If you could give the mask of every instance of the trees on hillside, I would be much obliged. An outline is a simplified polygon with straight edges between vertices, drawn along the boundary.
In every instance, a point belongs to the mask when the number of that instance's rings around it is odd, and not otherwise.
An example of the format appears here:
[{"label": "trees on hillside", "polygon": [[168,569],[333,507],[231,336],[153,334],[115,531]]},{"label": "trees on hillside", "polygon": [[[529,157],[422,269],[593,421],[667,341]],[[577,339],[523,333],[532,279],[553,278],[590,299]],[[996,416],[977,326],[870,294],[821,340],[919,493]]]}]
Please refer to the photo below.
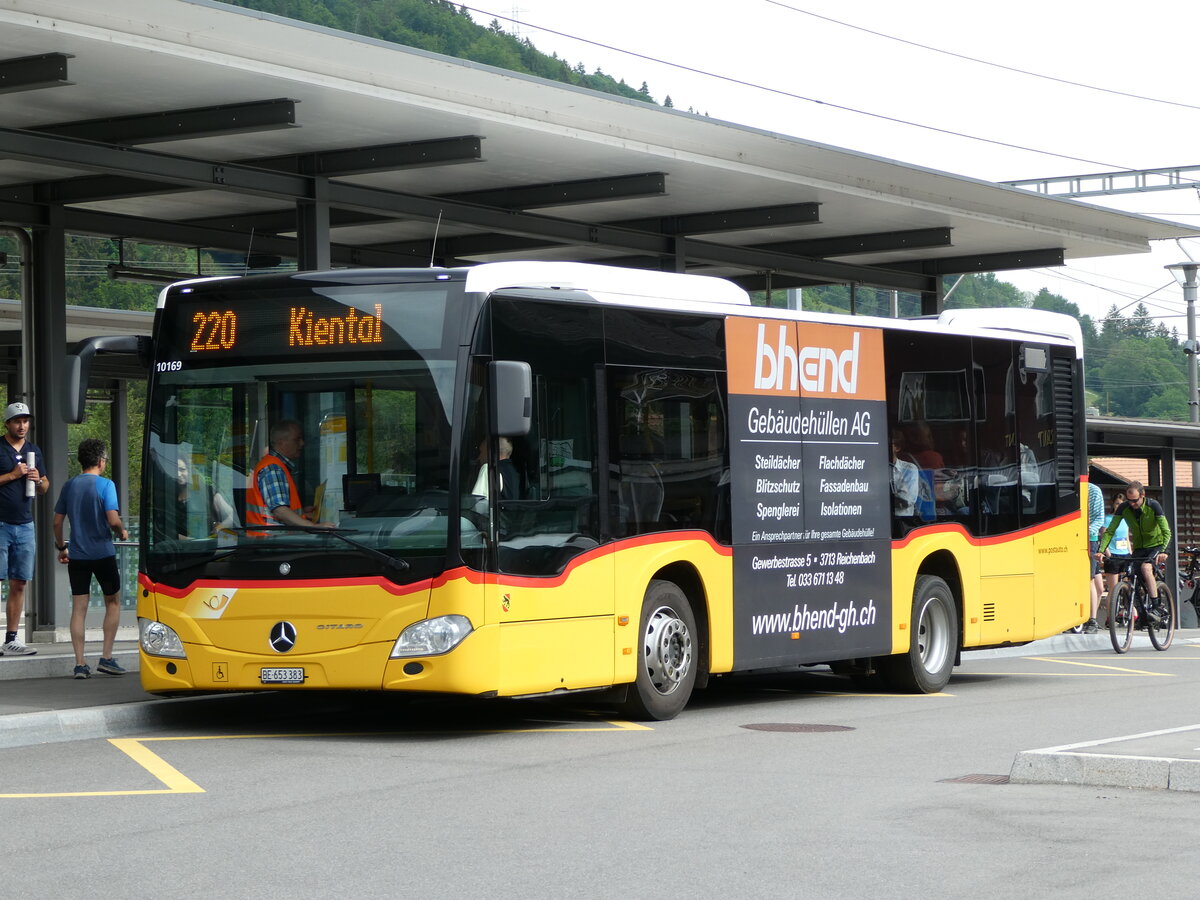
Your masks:
[{"label": "trees on hillside", "polygon": [[529,39],[522,39],[510,33],[500,21],[494,19],[487,27],[476,24],[466,9],[446,0],[264,0],[227,0],[233,5],[416,48],[650,103],[655,102],[645,81],[638,90],[598,69],[589,74],[581,62],[573,67],[555,54],[548,56],[538,51]]}]

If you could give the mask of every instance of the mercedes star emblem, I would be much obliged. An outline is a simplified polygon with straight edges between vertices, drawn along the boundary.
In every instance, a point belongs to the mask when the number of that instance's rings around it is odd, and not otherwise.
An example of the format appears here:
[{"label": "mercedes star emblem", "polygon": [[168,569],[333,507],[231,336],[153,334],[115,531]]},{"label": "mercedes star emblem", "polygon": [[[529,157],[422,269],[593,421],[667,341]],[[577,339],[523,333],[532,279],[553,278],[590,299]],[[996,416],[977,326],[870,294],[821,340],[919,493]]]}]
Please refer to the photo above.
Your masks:
[{"label": "mercedes star emblem", "polygon": [[295,626],[287,621],[282,621],[275,624],[270,631],[270,645],[276,652],[283,653],[290,651],[295,646],[297,634]]}]

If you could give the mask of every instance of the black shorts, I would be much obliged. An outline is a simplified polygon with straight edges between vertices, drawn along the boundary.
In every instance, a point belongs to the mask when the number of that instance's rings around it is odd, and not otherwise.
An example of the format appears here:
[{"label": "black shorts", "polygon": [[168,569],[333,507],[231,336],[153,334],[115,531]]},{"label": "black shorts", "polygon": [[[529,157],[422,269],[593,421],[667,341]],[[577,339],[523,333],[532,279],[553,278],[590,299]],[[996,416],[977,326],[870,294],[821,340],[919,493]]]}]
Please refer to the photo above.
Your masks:
[{"label": "black shorts", "polygon": [[1109,574],[1116,575],[1121,573],[1125,565],[1131,558],[1127,555],[1118,555],[1116,556],[1105,556],[1103,563],[1103,570],[1105,574]]},{"label": "black shorts", "polygon": [[1104,563],[1104,571],[1108,574],[1120,574],[1128,562],[1133,561],[1140,567],[1141,563],[1149,561],[1153,563],[1158,553],[1164,552],[1165,547],[1148,547],[1150,548],[1135,549],[1128,555],[1106,557]]},{"label": "black shorts", "polygon": [[1139,563],[1148,562],[1154,563],[1157,555],[1165,551],[1165,547],[1159,546],[1145,548],[1135,549],[1131,553],[1130,558]]},{"label": "black shorts", "polygon": [[90,594],[92,576],[94,575],[104,595],[109,596],[120,593],[121,581],[115,555],[95,560],[81,560],[69,559],[68,564],[68,572],[72,596]]}]

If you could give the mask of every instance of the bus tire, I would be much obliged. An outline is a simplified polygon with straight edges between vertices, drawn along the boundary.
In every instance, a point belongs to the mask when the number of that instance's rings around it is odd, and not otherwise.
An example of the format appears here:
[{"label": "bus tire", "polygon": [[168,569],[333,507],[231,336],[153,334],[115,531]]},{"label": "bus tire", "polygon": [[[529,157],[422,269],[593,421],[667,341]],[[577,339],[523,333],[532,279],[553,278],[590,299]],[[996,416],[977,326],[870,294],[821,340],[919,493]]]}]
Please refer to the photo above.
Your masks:
[{"label": "bus tire", "polygon": [[911,632],[910,647],[907,653],[882,658],[880,668],[890,685],[899,690],[914,693],[937,693],[947,685],[956,657],[958,634],[958,617],[953,593],[945,581],[937,576],[919,575],[915,584],[910,628]]},{"label": "bus tire", "polygon": [[697,653],[699,645],[694,615],[686,595],[675,583],[663,580],[651,580],[642,602],[636,650],[638,657],[636,680],[629,688],[622,712],[632,720],[667,720],[676,717],[689,701],[696,680],[698,665]]}]

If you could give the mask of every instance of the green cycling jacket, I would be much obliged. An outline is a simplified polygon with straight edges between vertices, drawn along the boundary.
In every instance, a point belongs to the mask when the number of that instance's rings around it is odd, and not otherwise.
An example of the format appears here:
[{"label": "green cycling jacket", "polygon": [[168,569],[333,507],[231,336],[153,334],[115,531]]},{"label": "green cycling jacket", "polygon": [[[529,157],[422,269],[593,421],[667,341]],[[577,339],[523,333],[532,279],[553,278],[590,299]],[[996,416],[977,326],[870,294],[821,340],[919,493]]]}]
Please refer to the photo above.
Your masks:
[{"label": "green cycling jacket", "polygon": [[1127,502],[1121,504],[1114,513],[1107,527],[1100,538],[1099,552],[1106,550],[1121,520],[1127,522],[1132,549],[1137,550],[1153,547],[1166,547],[1170,542],[1172,534],[1169,523],[1160,504],[1154,500],[1147,498],[1138,510]]}]

